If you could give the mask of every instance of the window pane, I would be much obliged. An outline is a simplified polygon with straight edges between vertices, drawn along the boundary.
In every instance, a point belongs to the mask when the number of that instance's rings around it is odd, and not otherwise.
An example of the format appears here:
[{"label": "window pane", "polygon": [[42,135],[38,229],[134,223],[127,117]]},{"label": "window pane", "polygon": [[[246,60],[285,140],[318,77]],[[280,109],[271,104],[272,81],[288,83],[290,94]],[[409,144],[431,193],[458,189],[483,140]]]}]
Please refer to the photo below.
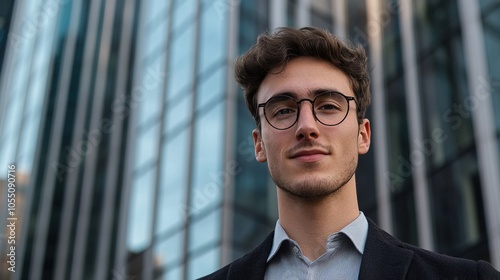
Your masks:
[{"label": "window pane", "polygon": [[195,214],[200,212],[206,207],[220,203],[223,195],[226,179],[234,174],[233,166],[223,166],[224,128],[224,108],[225,102],[220,102],[208,112],[197,120],[195,135],[194,167],[192,193],[193,195],[191,209],[193,209]]},{"label": "window pane", "polygon": [[430,191],[432,214],[435,230],[437,251],[453,255],[459,256],[485,238],[482,201],[477,163],[475,154],[469,153],[454,162],[431,178],[431,184]]},{"label": "window pane", "polygon": [[459,151],[470,147],[474,142],[471,119],[472,112],[470,107],[467,81],[465,71],[464,56],[460,38],[458,35],[441,47],[436,48],[432,55],[423,61],[420,68],[423,111],[425,130],[424,142],[419,144],[419,153],[429,158],[429,166],[433,168],[438,167],[451,158]]},{"label": "window pane", "polygon": [[189,265],[188,274],[188,279],[196,279],[200,277],[204,276],[214,271],[219,267],[220,253],[220,247],[216,247],[189,261]]},{"label": "window pane", "polygon": [[134,170],[138,170],[144,167],[154,161],[157,157],[157,139],[159,135],[159,123],[155,122],[148,126],[144,129],[136,129],[138,133],[137,132],[136,148],[134,160],[134,164],[135,166]]},{"label": "window pane", "polygon": [[189,238],[190,236],[189,245],[189,251],[193,252],[206,246],[219,246],[221,238],[221,208],[219,207],[214,210],[205,210],[203,214],[207,211],[211,211],[211,213],[205,216],[200,219],[193,220],[193,224],[191,224],[190,229]]},{"label": "window pane", "polygon": [[489,77],[490,87],[493,99],[493,110],[495,115],[496,127],[500,134],[500,65],[497,61],[498,54],[500,53],[500,35],[498,31],[500,28],[500,8],[499,1],[496,1],[497,3],[494,10],[488,9],[483,11],[483,14],[486,14],[483,19],[486,53],[490,76]]},{"label": "window pane", "polygon": [[219,7],[220,3],[208,1],[205,1],[209,8],[205,8],[201,17],[200,51],[200,61],[199,72],[202,73],[207,70],[207,68],[217,62],[222,62],[227,54],[226,49],[226,35],[227,23],[226,18],[228,14],[220,11],[221,7]]},{"label": "window pane", "polygon": [[127,231],[127,246],[131,252],[139,252],[145,249],[150,241],[150,235],[153,199],[154,181],[154,169],[152,168],[145,171],[133,180],[130,198],[129,219]]},{"label": "window pane", "polygon": [[154,255],[156,260],[158,261],[157,266],[165,268],[167,273],[179,266],[182,262],[183,252],[183,245],[184,231],[182,227],[162,233],[156,235],[158,240],[154,247]]},{"label": "window pane", "polygon": [[181,225],[184,221],[186,208],[187,176],[188,172],[189,130],[185,129],[174,133],[170,134],[164,149],[163,160],[165,161],[161,174],[159,195],[160,195],[158,208],[157,235]]}]

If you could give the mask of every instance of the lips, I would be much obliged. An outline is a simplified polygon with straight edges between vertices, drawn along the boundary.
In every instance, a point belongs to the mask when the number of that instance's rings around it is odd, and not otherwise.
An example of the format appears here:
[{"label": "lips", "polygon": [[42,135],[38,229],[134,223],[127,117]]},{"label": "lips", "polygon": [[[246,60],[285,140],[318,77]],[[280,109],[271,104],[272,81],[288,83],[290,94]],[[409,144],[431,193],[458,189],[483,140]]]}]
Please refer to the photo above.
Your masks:
[{"label": "lips", "polygon": [[302,162],[314,162],[320,160],[325,156],[329,154],[328,151],[321,149],[309,149],[307,150],[300,150],[292,153],[290,157],[290,158],[295,159]]}]

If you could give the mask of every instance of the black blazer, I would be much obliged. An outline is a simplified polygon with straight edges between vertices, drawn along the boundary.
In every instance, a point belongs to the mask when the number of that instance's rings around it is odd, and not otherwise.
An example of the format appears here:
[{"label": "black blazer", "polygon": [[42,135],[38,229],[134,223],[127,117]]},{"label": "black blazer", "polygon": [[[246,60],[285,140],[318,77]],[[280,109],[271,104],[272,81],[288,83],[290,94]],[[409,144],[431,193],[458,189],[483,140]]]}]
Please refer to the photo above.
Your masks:
[{"label": "black blazer", "polygon": [[[402,242],[388,234],[377,226],[370,220],[368,220],[369,225],[367,238],[360,268],[359,279],[467,279],[500,279],[500,272],[496,271],[488,262],[478,261],[456,258],[431,252]],[[266,268],[266,261],[272,247],[273,239],[273,231],[257,248],[240,258],[217,271],[200,279],[205,280],[216,280],[227,279],[242,280],[246,279],[251,280],[264,279]]]}]

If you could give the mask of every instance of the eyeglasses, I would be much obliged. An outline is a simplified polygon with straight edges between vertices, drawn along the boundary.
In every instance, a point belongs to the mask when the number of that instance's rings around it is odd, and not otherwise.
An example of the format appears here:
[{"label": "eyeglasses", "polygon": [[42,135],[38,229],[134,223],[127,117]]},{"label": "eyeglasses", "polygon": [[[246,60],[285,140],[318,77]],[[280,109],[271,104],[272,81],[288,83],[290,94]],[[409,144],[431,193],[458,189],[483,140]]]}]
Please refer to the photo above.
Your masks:
[{"label": "eyeglasses", "polygon": [[328,126],[334,126],[339,124],[344,121],[348,114],[349,110],[349,101],[353,100],[356,102],[354,97],[346,96],[341,93],[333,91],[327,91],[316,96],[313,100],[307,99],[303,99],[297,100],[287,95],[280,95],[270,98],[267,102],[258,104],[258,108],[263,107],[266,120],[273,128],[280,130],[285,130],[293,126],[298,120],[300,112],[300,102],[307,101],[312,104],[314,118],[322,124]]}]

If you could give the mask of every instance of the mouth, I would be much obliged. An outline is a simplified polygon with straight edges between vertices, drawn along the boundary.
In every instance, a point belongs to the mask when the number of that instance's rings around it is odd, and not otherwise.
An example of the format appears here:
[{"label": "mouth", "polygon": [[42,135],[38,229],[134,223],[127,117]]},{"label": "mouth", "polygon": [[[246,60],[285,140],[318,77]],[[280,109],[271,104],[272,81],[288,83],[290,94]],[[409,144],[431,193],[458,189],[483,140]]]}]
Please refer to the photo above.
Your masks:
[{"label": "mouth", "polygon": [[307,163],[312,162],[316,162],[320,160],[329,154],[327,151],[320,149],[312,149],[308,150],[300,150],[291,154],[290,158],[298,161]]}]

